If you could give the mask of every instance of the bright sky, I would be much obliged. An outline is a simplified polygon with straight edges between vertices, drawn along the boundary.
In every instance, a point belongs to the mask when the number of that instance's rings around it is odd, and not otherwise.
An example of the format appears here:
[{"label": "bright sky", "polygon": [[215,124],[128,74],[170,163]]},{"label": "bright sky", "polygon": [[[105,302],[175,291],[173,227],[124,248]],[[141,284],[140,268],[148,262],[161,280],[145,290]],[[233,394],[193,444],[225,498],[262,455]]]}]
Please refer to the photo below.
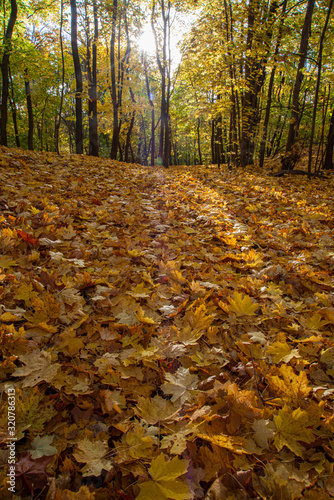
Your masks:
[{"label": "bright sky", "polygon": [[[192,15],[183,16],[179,22],[176,18],[173,24],[171,36],[171,45],[172,65],[173,69],[177,67],[181,60],[181,53],[177,45],[185,36],[190,30],[192,22],[196,19],[196,16],[192,14]],[[143,31],[137,42],[139,47],[141,51],[145,52],[149,55],[153,56],[155,53],[155,44],[153,35],[150,23],[146,23],[143,28]]]}]

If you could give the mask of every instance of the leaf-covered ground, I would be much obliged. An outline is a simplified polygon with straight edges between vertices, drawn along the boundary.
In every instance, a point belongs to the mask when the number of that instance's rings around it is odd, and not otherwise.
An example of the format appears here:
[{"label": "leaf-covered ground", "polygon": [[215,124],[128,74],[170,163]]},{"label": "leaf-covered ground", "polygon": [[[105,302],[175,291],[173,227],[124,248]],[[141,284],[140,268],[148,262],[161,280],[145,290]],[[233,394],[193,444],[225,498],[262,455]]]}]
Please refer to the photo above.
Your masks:
[{"label": "leaf-covered ground", "polygon": [[[219,171],[210,167],[155,169],[84,157],[33,153],[3,148],[0,157],[0,243],[1,421],[1,498],[153,500],[182,499],[331,499],[334,495],[333,463],[334,459],[334,293],[333,180],[275,179],[254,170]],[[14,386],[16,390],[16,498],[8,490],[7,393]]]}]

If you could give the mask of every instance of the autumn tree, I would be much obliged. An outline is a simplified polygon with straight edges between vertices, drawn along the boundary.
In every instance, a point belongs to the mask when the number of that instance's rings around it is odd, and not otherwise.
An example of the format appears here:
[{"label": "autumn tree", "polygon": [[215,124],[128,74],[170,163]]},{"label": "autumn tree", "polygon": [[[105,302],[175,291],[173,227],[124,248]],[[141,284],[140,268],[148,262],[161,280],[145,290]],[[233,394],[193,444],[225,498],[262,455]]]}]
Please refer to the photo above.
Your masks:
[{"label": "autumn tree", "polygon": [[315,4],[315,0],[308,0],[305,15],[301,36],[299,50],[299,59],[296,77],[293,89],[291,115],[287,141],[286,146],[287,153],[292,147],[294,143],[298,132],[299,122],[300,104],[299,99],[301,86],[303,79],[303,71],[305,64],[307,55],[309,38],[311,27],[313,10]]},{"label": "autumn tree", "polygon": [[83,154],[83,120],[82,103],[83,83],[81,65],[78,48],[78,36],[77,32],[78,28],[77,13],[77,4],[76,0],[70,0],[71,12],[71,43],[76,82],[75,105],[75,117],[76,121],[75,130],[75,134],[76,154]]},{"label": "autumn tree", "polygon": [[12,38],[14,27],[17,17],[17,0],[11,0],[10,4],[11,6],[11,10],[10,15],[7,26],[4,36],[3,45],[3,53],[1,67],[2,83],[1,106],[1,144],[7,147],[7,130],[8,110],[9,84],[9,62],[12,46]]}]

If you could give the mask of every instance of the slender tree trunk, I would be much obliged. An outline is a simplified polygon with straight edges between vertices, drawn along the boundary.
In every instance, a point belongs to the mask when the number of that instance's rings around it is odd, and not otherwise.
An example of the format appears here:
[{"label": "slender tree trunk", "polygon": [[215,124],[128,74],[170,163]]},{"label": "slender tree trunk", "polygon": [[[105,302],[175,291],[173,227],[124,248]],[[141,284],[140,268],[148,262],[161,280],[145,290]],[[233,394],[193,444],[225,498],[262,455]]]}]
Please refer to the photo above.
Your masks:
[{"label": "slender tree trunk", "polygon": [[[265,151],[266,145],[269,120],[270,116],[272,97],[275,75],[276,68],[275,63],[274,65],[271,71],[270,79],[268,89],[268,93],[266,109],[264,121],[263,126],[263,134],[260,148],[259,165],[262,169],[264,162]],[[275,62],[279,52],[283,30],[286,8],[287,4],[287,0],[284,0],[282,7],[281,20],[275,51],[275,55],[274,56]]]},{"label": "slender tree trunk", "polygon": [[[127,132],[125,148],[125,162],[129,162],[129,152],[131,144],[131,135],[133,128],[135,120],[135,113],[136,115],[135,109],[132,113],[132,115],[128,131]],[[129,92],[130,90],[131,99],[134,104],[136,104],[136,101],[132,90],[130,86]]]},{"label": "slender tree trunk", "polygon": [[329,130],[327,140],[326,153],[323,168],[328,170],[332,170],[334,169],[333,162],[334,140],[334,108],[333,108]]},{"label": "slender tree trunk", "polygon": [[299,51],[300,56],[297,71],[292,97],[292,106],[290,123],[286,148],[286,152],[290,151],[295,141],[298,130],[299,116],[300,112],[299,107],[299,97],[303,76],[303,70],[305,65],[308,47],[308,43],[311,26],[312,18],[315,2],[315,0],[308,0],[307,4],[305,17],[302,32]]},{"label": "slender tree trunk", "polygon": [[278,6],[277,2],[273,0],[269,7],[269,1],[260,23],[264,25],[264,31],[260,38],[254,37],[256,28],[256,20],[260,19],[259,4],[258,0],[249,0],[248,9],[247,34],[245,72],[246,91],[244,93],[242,107],[242,126],[240,144],[240,162],[243,167],[249,164],[253,164],[255,144],[254,143],[254,137],[260,117],[259,108],[259,94],[263,86],[265,79],[265,68],[269,53],[269,49],[267,48],[264,56],[259,59],[257,51],[261,38],[263,44],[268,45],[272,37],[272,19],[276,13]]},{"label": "slender tree trunk", "polygon": [[117,159],[117,154],[119,138],[118,117],[118,102],[117,98],[116,75],[116,60],[115,56],[116,34],[116,27],[118,11],[118,1],[114,0],[113,3],[112,26],[111,30],[110,47],[110,61],[111,83],[111,93],[113,108],[113,130],[112,143],[110,155],[110,159]]},{"label": "slender tree trunk", "polygon": [[169,111],[171,89],[170,68],[171,56],[170,33],[170,27],[171,5],[170,0],[167,0],[167,6],[165,6],[165,0],[160,0],[162,30],[161,49],[161,57],[159,50],[159,38],[157,34],[155,20],[155,12],[156,2],[154,0],[152,5],[151,20],[151,25],[155,42],[157,63],[161,78],[161,121],[159,147],[158,157],[159,157],[165,168],[168,168],[171,156],[171,131]]},{"label": "slender tree trunk", "polygon": [[147,64],[146,60],[144,60],[144,67],[146,86],[147,94],[149,103],[151,110],[151,163],[150,163],[152,167],[154,166],[155,162],[155,112],[153,98],[153,94],[151,93],[148,75]]},{"label": "slender tree trunk", "polygon": [[62,34],[63,26],[63,4],[64,0],[61,0],[61,11],[60,30],[59,35],[61,52],[62,68],[62,79],[61,94],[60,101],[59,114],[56,121],[55,132],[55,149],[58,155],[59,153],[59,133],[62,115],[63,102],[64,94],[65,72],[64,50],[63,49],[63,38]]},{"label": "slender tree trunk", "polygon": [[83,129],[82,106],[82,98],[83,86],[81,66],[80,61],[78,49],[77,34],[77,9],[76,0],[70,0],[71,10],[71,42],[76,82],[75,107],[76,121],[75,137],[76,149],[76,154],[83,154]]},{"label": "slender tree trunk", "polygon": [[25,72],[25,89],[27,106],[28,118],[28,147],[29,151],[34,149],[33,141],[34,125],[33,112],[31,95],[31,91],[30,82],[28,76],[28,71],[26,67],[24,74]]},{"label": "slender tree trunk", "polygon": [[11,41],[14,27],[17,17],[17,0],[11,0],[11,11],[3,43],[3,54],[1,67],[2,79],[1,111],[1,144],[7,147],[7,129],[8,111],[9,83],[9,62],[12,43],[11,45]]},{"label": "slender tree trunk", "polygon": [[94,31],[92,54],[92,59],[91,57],[91,47],[90,30],[88,9],[87,0],[85,1],[86,19],[87,45],[87,68],[88,90],[88,94],[89,98],[88,103],[88,112],[89,116],[88,120],[89,126],[89,155],[95,156],[99,156],[99,141],[98,130],[97,107],[97,53],[98,31],[98,21],[96,0],[93,0]]},{"label": "slender tree trunk", "polygon": [[197,142],[198,152],[199,160],[199,164],[202,165],[202,157],[201,146],[200,129],[200,118],[198,118],[197,121]]},{"label": "slender tree trunk", "polygon": [[321,34],[319,46],[318,58],[317,63],[318,67],[316,87],[314,99],[313,111],[312,120],[311,131],[309,145],[308,172],[308,177],[311,178],[312,158],[312,150],[316,119],[319,92],[321,76],[322,62],[322,58],[323,44],[328,24],[333,4],[333,0],[330,0],[329,4],[326,18],[324,26]]},{"label": "slender tree trunk", "polygon": [[11,96],[9,96],[10,103],[14,128],[16,145],[19,149],[20,147],[20,140],[17,122],[17,115],[15,99],[14,94],[14,88],[11,73],[9,67],[9,75],[11,91]]}]

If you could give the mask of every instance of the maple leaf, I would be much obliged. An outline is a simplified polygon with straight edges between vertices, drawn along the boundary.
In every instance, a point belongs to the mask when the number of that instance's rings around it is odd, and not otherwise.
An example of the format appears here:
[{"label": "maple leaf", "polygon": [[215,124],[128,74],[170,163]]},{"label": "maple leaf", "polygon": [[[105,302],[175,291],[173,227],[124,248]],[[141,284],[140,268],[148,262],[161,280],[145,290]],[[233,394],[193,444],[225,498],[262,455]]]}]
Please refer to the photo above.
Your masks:
[{"label": "maple leaf", "polygon": [[269,449],[268,439],[272,439],[275,434],[275,430],[273,424],[268,420],[263,419],[259,419],[254,421],[252,427],[255,432],[254,437],[255,442],[260,446],[265,449]]},{"label": "maple leaf", "polygon": [[176,457],[169,461],[165,459],[165,455],[162,453],[152,461],[149,473],[152,480],[150,480],[138,485],[141,491],[136,498],[138,500],[187,500],[192,498],[188,485],[183,481],[178,478],[187,472],[188,463],[187,462]]},{"label": "maple leaf", "polygon": [[48,465],[52,459],[52,457],[43,457],[33,460],[29,453],[20,457],[15,466],[15,472],[17,477],[23,477],[25,482],[28,484],[32,492],[36,489],[41,489],[46,488],[49,477],[50,479],[50,474],[47,470]]},{"label": "maple leaf", "polygon": [[292,358],[300,358],[299,354],[298,349],[293,349],[285,342],[281,342],[279,341],[272,344],[266,349],[266,353],[273,356],[273,362],[278,363],[282,361],[287,364]]},{"label": "maple leaf", "polygon": [[20,355],[20,359],[25,365],[25,366],[17,368],[13,374],[13,376],[21,377],[24,376],[25,378],[22,383],[22,387],[33,387],[43,381],[50,383],[56,376],[61,365],[58,363],[53,363],[52,354],[47,351],[36,351],[24,355]]},{"label": "maple leaf", "polygon": [[221,447],[229,450],[237,454],[249,453],[253,453],[253,451],[246,451],[247,444],[247,440],[244,438],[225,435],[224,434],[210,435],[200,433],[196,436],[204,440]]},{"label": "maple leaf", "polygon": [[73,452],[73,456],[78,462],[86,464],[82,471],[84,477],[92,475],[96,476],[100,475],[103,469],[107,471],[112,468],[112,463],[104,458],[108,451],[109,450],[107,442],[97,440],[93,441],[89,439],[85,438],[77,443]]},{"label": "maple leaf", "polygon": [[33,298],[30,305],[34,309],[33,313],[26,312],[24,316],[26,320],[33,324],[37,324],[50,321],[54,319],[58,319],[61,307],[61,305],[56,299],[50,292],[46,292],[43,298],[37,297]]},{"label": "maple leaf", "polygon": [[[178,319],[173,326],[173,330],[177,332],[178,341],[185,345],[193,345],[197,343],[197,342],[209,327],[214,319],[214,315],[210,314],[206,314],[207,312],[207,306],[203,301],[200,305],[193,310],[194,304],[189,308],[186,313],[182,319]],[[175,329],[179,326],[179,330]]]},{"label": "maple leaf", "polygon": [[32,244],[30,245],[36,246],[39,242],[38,238],[34,238],[32,235],[27,233],[23,230],[17,230],[17,234],[27,243]]},{"label": "maple leaf", "polygon": [[154,398],[150,399],[144,398],[142,397],[138,399],[137,407],[139,415],[144,418],[147,423],[153,425],[161,421],[167,420],[179,410],[179,406],[174,405],[174,404],[158,395],[157,394]]},{"label": "maple leaf", "polygon": [[67,489],[63,490],[57,489],[55,495],[54,500],[94,500],[96,499],[95,492],[91,492],[87,486],[85,485],[86,486],[81,486],[79,490],[76,492],[71,491]]},{"label": "maple leaf", "polygon": [[28,307],[33,299],[38,296],[38,292],[34,291],[34,289],[31,283],[26,283],[24,282],[20,284],[20,285],[16,290],[14,295],[15,299],[19,300],[23,300],[26,304]]},{"label": "maple leaf", "polygon": [[9,257],[5,255],[0,255],[0,268],[7,269],[11,267],[13,267],[17,265],[16,261]]},{"label": "maple leaf", "polygon": [[330,321],[324,320],[322,320],[322,316],[319,314],[317,313],[312,316],[312,317],[305,320],[305,323],[306,327],[312,330],[318,331],[322,329],[322,327],[329,323],[330,323]]},{"label": "maple leaf", "polygon": [[272,375],[268,377],[269,385],[280,394],[287,398],[291,401],[295,400],[299,400],[307,397],[311,391],[311,388],[308,386],[309,382],[305,371],[301,371],[299,375],[296,375],[292,367],[284,364],[279,368],[279,372],[280,376]]},{"label": "maple leaf", "polygon": [[151,324],[157,324],[155,320],[153,318],[146,316],[144,311],[139,305],[139,308],[137,314],[138,321],[142,322],[140,323]]},{"label": "maple leaf", "polygon": [[62,341],[58,346],[58,350],[63,350],[71,355],[73,355],[77,353],[86,346],[85,345],[84,343],[81,339],[76,336],[77,335],[75,330],[71,327],[66,330],[66,331],[59,335],[59,336],[62,340]]},{"label": "maple leaf", "polygon": [[229,310],[233,312],[238,316],[249,315],[254,315],[259,306],[247,295],[236,291],[234,291],[233,298],[229,297],[228,300],[230,304]]},{"label": "maple leaf", "polygon": [[278,415],[274,416],[274,420],[277,431],[274,439],[274,443],[278,451],[279,451],[285,446],[297,455],[303,458],[305,453],[305,449],[299,442],[311,443],[315,438],[313,431],[306,426],[309,422],[309,416],[307,411],[298,408],[292,412],[290,408],[286,407],[278,411]]},{"label": "maple leaf", "polygon": [[146,298],[150,296],[152,292],[151,293],[151,288],[147,287],[146,287],[144,282],[141,283],[132,288],[130,292],[126,292],[130,295],[135,298]]},{"label": "maple leaf", "polygon": [[189,369],[187,368],[180,367],[175,374],[166,373],[165,377],[168,382],[165,382],[161,387],[165,394],[172,394],[171,402],[174,402],[179,399],[182,404],[189,399],[192,395],[190,391],[194,391],[198,385],[198,377],[195,375],[190,373]]},{"label": "maple leaf", "polygon": [[56,454],[57,452],[57,448],[53,446],[51,446],[51,444],[54,438],[54,436],[50,436],[46,435],[42,437],[36,436],[32,443],[31,442],[32,449],[30,452],[32,458],[34,459],[39,458],[45,456],[51,456]]},{"label": "maple leaf", "polygon": [[146,429],[139,425],[135,425],[132,429],[128,430],[122,437],[122,441],[121,444],[115,442],[115,447],[117,451],[117,454],[114,460],[118,463],[134,459],[146,458],[151,458],[154,453],[154,450],[156,439],[149,435],[148,434]]}]

